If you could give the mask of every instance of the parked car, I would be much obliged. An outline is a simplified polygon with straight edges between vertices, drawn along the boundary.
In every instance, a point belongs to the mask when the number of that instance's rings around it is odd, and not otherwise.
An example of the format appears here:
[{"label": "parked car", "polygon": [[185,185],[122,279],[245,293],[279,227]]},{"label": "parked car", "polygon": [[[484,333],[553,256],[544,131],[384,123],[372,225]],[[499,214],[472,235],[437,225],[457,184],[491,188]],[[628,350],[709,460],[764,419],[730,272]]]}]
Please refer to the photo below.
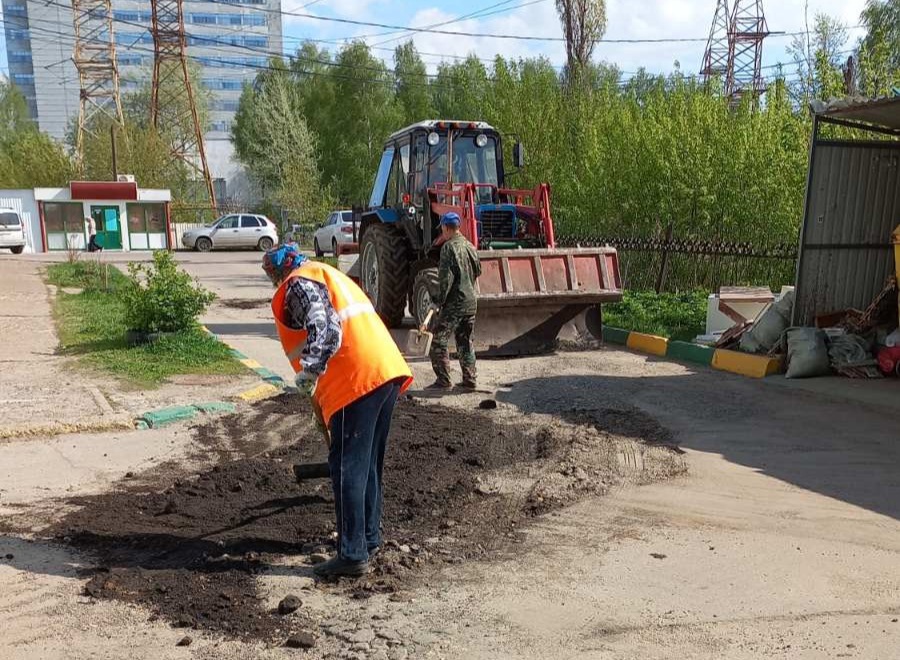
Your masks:
[{"label": "parked car", "polygon": [[24,225],[21,216],[16,210],[7,208],[0,208],[0,248],[8,248],[15,254],[22,254],[27,243]]},{"label": "parked car", "polygon": [[230,214],[222,217],[206,227],[186,231],[181,238],[184,247],[204,252],[215,249],[256,248],[264,251],[269,249],[278,242],[278,234],[276,226],[266,216],[255,214]]},{"label": "parked car", "polygon": [[353,242],[352,210],[339,210],[330,214],[326,222],[315,231],[313,245],[316,256],[322,256],[326,250],[336,256],[338,244]]}]

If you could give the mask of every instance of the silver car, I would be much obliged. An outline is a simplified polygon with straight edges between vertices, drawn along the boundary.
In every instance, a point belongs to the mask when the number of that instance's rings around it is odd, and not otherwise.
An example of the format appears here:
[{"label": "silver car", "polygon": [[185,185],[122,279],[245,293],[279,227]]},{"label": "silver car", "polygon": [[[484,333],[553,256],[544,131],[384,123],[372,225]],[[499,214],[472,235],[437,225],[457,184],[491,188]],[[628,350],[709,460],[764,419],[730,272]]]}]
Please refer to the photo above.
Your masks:
[{"label": "silver car", "polygon": [[26,245],[26,239],[25,230],[21,216],[16,210],[7,208],[0,208],[0,248],[8,248],[15,254],[22,254]]},{"label": "silver car", "polygon": [[257,214],[230,214],[222,217],[206,227],[188,230],[182,236],[182,245],[186,248],[204,252],[216,249],[254,248],[264,251],[278,243],[278,234],[275,225],[265,216]]},{"label": "silver car", "polygon": [[325,251],[329,251],[336,257],[338,244],[354,242],[354,234],[351,210],[339,210],[330,214],[328,218],[314,233],[314,248],[316,256],[322,256]]}]

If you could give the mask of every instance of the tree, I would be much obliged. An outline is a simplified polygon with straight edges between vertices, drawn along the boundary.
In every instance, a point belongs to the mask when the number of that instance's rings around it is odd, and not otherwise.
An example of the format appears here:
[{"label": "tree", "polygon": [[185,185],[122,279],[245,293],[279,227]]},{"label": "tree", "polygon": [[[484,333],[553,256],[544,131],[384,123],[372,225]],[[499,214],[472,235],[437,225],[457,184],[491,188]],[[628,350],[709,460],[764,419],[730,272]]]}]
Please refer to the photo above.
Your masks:
[{"label": "tree", "polygon": [[846,26],[836,18],[818,12],[815,17],[813,29],[803,36],[795,36],[788,51],[797,67],[798,78],[793,87],[793,94],[796,104],[805,107],[811,101],[817,99],[828,99],[844,95],[843,53],[848,39]]},{"label": "tree", "polygon": [[894,88],[900,87],[900,0],[868,0],[860,20],[867,30],[866,36],[861,40],[858,53],[860,69],[860,83],[861,91],[864,95],[874,98],[891,94]]},{"label": "tree", "polygon": [[605,33],[607,22],[605,0],[556,0],[556,5],[566,42],[567,72],[569,77],[576,77],[579,71],[589,64],[596,42],[600,40]]},{"label": "tree", "polygon": [[29,188],[47,186],[64,186],[72,179],[73,162],[61,144],[39,130],[29,117],[24,97],[14,85],[0,80],[0,188]]},{"label": "tree", "polygon": [[331,120],[335,128],[329,140],[338,198],[344,204],[359,203],[368,199],[385,140],[401,124],[401,116],[393,93],[393,78],[380,59],[373,57],[367,45],[362,42],[355,42],[343,48],[336,59],[335,82],[335,101]]},{"label": "tree", "polygon": [[245,86],[232,130],[232,139],[237,155],[263,194],[264,199],[287,210],[302,223],[311,224],[323,218],[331,201],[329,190],[323,190],[317,159],[315,138],[308,129],[303,113],[304,103],[300,87],[292,77],[291,71],[282,61],[272,62],[272,69],[259,76],[254,86]]},{"label": "tree", "polygon": [[403,113],[403,124],[408,125],[432,117],[434,113],[426,68],[412,41],[408,42],[397,47],[394,54],[396,86],[396,96]]}]

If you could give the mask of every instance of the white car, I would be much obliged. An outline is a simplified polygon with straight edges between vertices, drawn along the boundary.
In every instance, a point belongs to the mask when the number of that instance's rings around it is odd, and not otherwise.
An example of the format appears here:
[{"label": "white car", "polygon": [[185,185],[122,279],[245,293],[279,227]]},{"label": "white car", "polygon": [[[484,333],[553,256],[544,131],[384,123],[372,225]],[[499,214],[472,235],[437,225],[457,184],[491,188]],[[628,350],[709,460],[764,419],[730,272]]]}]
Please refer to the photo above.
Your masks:
[{"label": "white car", "polygon": [[204,252],[217,249],[255,248],[264,251],[269,249],[279,242],[276,226],[265,216],[257,214],[230,214],[222,217],[206,227],[186,231],[182,236],[182,244],[186,248]]},{"label": "white car", "polygon": [[331,213],[326,222],[315,231],[313,245],[316,256],[322,256],[326,250],[336,256],[338,244],[351,243],[354,239],[353,235],[352,210],[339,210]]},{"label": "white car", "polygon": [[21,216],[16,210],[7,208],[0,208],[0,248],[8,248],[15,254],[22,254],[27,243],[24,225]]}]

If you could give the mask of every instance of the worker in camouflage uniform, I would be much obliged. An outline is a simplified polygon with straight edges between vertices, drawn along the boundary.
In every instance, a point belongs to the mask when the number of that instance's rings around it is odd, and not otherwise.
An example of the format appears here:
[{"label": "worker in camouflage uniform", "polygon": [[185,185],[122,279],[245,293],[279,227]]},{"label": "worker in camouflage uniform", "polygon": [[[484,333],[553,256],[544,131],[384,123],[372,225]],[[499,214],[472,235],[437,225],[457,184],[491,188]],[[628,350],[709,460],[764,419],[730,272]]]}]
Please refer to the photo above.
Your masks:
[{"label": "worker in camouflage uniform", "polygon": [[440,309],[434,328],[430,357],[437,380],[427,388],[440,390],[452,388],[449,370],[449,339],[454,336],[463,377],[460,387],[473,390],[476,386],[475,353],[472,342],[477,304],[475,288],[475,281],[481,274],[480,262],[474,247],[460,232],[460,215],[450,211],[441,217],[442,234],[445,240],[441,248],[439,268],[439,290],[434,301]]}]

